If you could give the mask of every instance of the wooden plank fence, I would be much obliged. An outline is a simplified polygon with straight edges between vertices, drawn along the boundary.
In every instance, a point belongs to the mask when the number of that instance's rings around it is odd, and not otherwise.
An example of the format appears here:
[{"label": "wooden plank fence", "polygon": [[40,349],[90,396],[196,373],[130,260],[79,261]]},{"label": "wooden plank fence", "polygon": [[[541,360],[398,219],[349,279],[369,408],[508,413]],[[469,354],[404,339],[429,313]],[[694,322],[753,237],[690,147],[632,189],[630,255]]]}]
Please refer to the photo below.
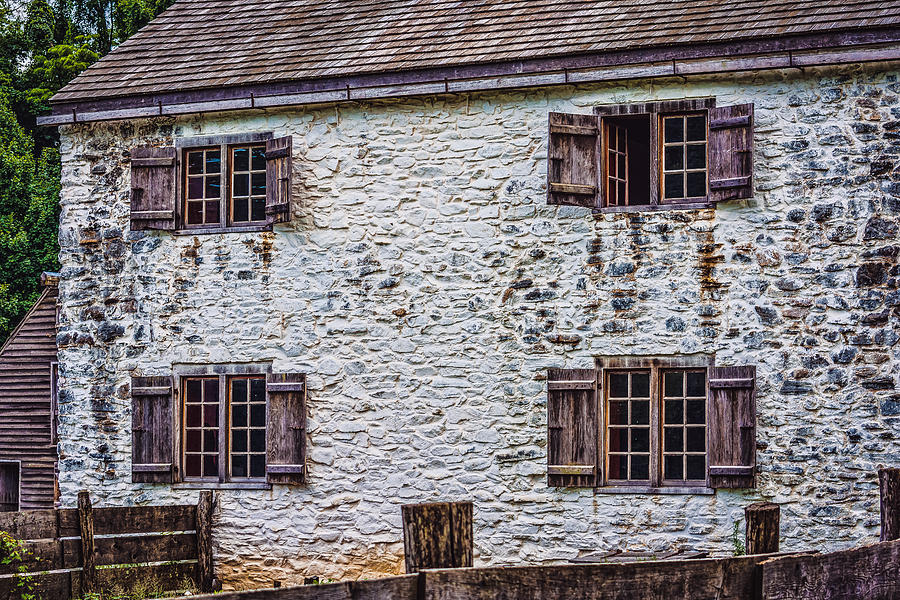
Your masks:
[{"label": "wooden plank fence", "polygon": [[199,505],[116,507],[93,508],[85,491],[79,494],[79,508],[0,513],[0,530],[23,542],[27,557],[24,562],[0,566],[0,600],[13,596],[16,589],[19,565],[24,564],[27,573],[32,574],[36,597],[45,600],[66,600],[96,591],[132,588],[137,582],[144,586],[148,583],[167,591],[184,590],[186,581],[201,591],[213,591],[210,528],[198,522],[198,514],[210,515],[213,501],[212,492],[201,492]]}]

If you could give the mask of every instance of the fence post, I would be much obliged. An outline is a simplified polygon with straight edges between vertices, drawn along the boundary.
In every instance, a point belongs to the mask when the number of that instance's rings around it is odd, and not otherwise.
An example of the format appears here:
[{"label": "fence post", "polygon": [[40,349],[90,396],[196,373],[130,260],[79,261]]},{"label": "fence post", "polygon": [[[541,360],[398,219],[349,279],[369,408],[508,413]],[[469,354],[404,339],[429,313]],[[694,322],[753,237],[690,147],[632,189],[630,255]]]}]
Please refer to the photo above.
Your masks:
[{"label": "fence post", "polygon": [[752,504],[745,508],[746,532],[746,553],[749,555],[775,553],[779,551],[780,526],[780,508],[778,504],[764,502]]},{"label": "fence post", "polygon": [[880,492],[881,532],[880,541],[888,541],[900,539],[900,468],[880,468],[878,472]]},{"label": "fence post", "polygon": [[83,595],[96,592],[96,576],[94,530],[94,523],[91,500],[88,491],[79,491],[78,496],[78,514],[81,542],[82,564],[81,591]]},{"label": "fence post", "polygon": [[211,534],[212,530],[213,496],[212,491],[201,491],[197,508],[196,529],[197,535],[199,589],[203,593],[213,593],[214,581],[213,555]]},{"label": "fence post", "polygon": [[402,512],[406,573],[415,573],[422,569],[471,567],[473,563],[473,502],[456,502],[407,505],[402,506]]}]

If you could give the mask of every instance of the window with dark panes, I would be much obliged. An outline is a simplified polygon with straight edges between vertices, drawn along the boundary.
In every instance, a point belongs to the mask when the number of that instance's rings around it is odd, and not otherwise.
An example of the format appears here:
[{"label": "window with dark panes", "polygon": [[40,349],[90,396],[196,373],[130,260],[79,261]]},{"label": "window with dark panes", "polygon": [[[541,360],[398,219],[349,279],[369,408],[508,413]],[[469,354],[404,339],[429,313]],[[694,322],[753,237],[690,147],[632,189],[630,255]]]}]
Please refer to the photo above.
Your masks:
[{"label": "window with dark panes", "polygon": [[619,482],[645,482],[649,480],[651,446],[650,433],[650,371],[636,371],[628,372],[608,371],[606,381],[607,393],[607,436],[608,480]]},{"label": "window with dark panes", "polygon": [[251,479],[263,480],[266,476],[266,382],[263,376],[229,376],[224,378],[227,393],[221,393],[222,377],[188,377],[183,379],[184,397],[184,422],[183,469],[185,479],[233,481]]},{"label": "window with dark panes", "polygon": [[706,481],[706,370],[667,370],[662,372],[662,432],[663,480],[676,482],[689,481]]},{"label": "window with dark panes", "polygon": [[265,222],[266,192],[266,168],[265,145],[231,147],[231,161],[230,218],[232,223],[242,223]]},{"label": "window with dark panes", "polygon": [[716,107],[715,97],[627,104],[597,106],[593,115],[550,113],[548,149],[548,204],[591,207],[603,212],[654,210],[665,208],[706,208],[720,201],[752,197],[753,104]]},{"label": "window with dark panes", "polygon": [[220,148],[208,149],[189,150],[185,152],[186,174],[185,220],[187,226],[220,225],[220,211],[222,184],[222,163]]}]

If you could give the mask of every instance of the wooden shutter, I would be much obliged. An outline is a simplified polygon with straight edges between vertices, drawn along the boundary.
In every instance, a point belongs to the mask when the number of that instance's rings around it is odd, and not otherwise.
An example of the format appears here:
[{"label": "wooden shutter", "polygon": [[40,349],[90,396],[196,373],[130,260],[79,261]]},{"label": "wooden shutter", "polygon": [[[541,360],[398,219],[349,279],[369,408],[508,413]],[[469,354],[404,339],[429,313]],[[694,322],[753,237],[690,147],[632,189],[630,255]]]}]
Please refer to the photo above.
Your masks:
[{"label": "wooden shutter", "polygon": [[174,147],[138,147],[131,150],[131,230],[175,230],[175,161],[176,151]]},{"label": "wooden shutter", "polygon": [[598,392],[596,371],[592,369],[548,369],[548,486],[567,487],[594,487],[600,479],[598,470]]},{"label": "wooden shutter", "polygon": [[299,484],[305,482],[306,470],[306,395],[305,374],[289,373],[285,374],[269,374],[267,381],[267,479],[268,483]]},{"label": "wooden shutter", "polygon": [[148,483],[152,482],[169,483],[174,480],[174,470],[173,407],[174,401],[172,381],[171,377],[132,377],[131,382],[132,408],[132,483]]},{"label": "wooden shutter", "polygon": [[753,124],[754,104],[744,104],[709,109],[709,198],[713,202],[752,197],[753,193],[752,168],[753,164]]},{"label": "wooden shutter", "polygon": [[708,469],[711,488],[755,488],[756,456],[756,393],[755,378],[756,368],[752,365],[731,367],[711,367],[709,371],[709,381],[708,420],[709,434]]},{"label": "wooden shutter", "polygon": [[291,217],[292,163],[292,136],[287,136],[280,138],[268,140],[266,144],[266,210],[267,222],[271,223],[288,222]]},{"label": "wooden shutter", "polygon": [[599,117],[592,115],[549,113],[548,169],[548,204],[593,207],[598,206],[598,151],[600,135],[599,126]]}]

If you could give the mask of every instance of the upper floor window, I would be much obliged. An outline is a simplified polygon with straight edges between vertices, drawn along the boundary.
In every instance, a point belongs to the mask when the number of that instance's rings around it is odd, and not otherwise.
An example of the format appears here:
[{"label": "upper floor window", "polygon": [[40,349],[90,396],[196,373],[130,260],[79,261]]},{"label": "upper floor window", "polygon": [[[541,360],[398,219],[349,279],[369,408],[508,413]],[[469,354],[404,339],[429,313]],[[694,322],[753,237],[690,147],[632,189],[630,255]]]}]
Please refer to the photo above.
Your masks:
[{"label": "upper floor window", "polygon": [[716,108],[714,98],[637,104],[598,106],[594,115],[550,113],[549,125],[548,174],[548,203],[584,206],[607,212],[650,210],[666,208],[703,208],[723,200],[751,197],[752,193],[752,134],[753,104]]},{"label": "upper floor window", "polygon": [[201,233],[229,230],[256,230],[269,228],[274,223],[287,221],[290,217],[292,138],[288,137],[273,139],[272,133],[260,133],[179,139],[174,147],[134,148],[132,154],[131,227],[135,230],[159,229]]}]

